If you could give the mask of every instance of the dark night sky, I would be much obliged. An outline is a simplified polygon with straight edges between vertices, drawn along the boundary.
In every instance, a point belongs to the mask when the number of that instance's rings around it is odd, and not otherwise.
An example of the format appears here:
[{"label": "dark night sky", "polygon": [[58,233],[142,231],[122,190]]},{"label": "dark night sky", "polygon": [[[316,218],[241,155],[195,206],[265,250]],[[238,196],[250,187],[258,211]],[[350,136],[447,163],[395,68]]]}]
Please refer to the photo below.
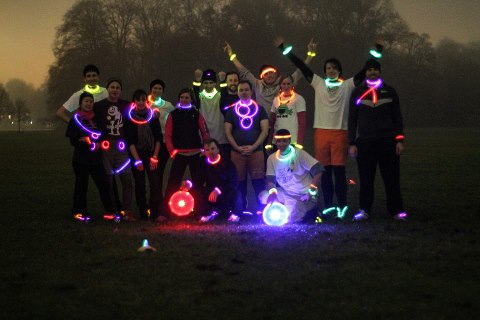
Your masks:
[{"label": "dark night sky", "polygon": [[[13,78],[19,78],[38,86],[44,81],[47,75],[48,66],[55,60],[51,50],[56,28],[61,24],[64,13],[74,4],[76,0],[0,0],[0,42],[3,46],[0,50],[0,83],[4,83]],[[435,44],[444,37],[448,37],[460,42],[480,41],[480,30],[478,20],[480,16],[480,1],[476,0],[393,0],[395,7],[410,26],[413,31],[420,33],[427,33],[431,35],[431,40]]]}]

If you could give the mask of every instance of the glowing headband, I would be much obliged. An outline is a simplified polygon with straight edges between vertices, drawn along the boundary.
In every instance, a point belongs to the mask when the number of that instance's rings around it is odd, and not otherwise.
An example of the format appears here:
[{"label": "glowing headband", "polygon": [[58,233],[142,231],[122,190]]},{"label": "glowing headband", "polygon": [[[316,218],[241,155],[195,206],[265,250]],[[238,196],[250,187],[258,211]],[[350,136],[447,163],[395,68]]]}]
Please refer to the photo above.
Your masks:
[{"label": "glowing headband", "polygon": [[265,68],[264,71],[263,69],[260,75],[260,78],[264,79],[262,78],[264,77],[266,73],[271,72],[277,72],[277,70],[276,69],[272,67],[267,67],[269,68]]},{"label": "glowing headband", "polygon": [[274,137],[276,140],[281,139],[289,139],[293,136],[290,134],[288,135],[274,135]]}]

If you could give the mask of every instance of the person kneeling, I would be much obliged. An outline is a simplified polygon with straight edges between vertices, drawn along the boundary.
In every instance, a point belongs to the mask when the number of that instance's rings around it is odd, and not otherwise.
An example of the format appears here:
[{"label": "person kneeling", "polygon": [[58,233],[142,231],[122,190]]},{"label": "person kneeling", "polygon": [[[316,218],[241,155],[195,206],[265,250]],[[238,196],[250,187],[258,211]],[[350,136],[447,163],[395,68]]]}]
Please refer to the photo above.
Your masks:
[{"label": "person kneeling", "polygon": [[293,223],[302,221],[310,210],[316,209],[317,204],[316,197],[321,176],[324,169],[322,165],[305,151],[297,149],[291,145],[291,135],[289,131],[285,129],[281,129],[276,132],[275,136],[277,151],[269,156],[267,160],[267,190],[262,192],[259,197],[260,201],[265,204],[277,201],[285,205],[290,214],[288,222]]}]

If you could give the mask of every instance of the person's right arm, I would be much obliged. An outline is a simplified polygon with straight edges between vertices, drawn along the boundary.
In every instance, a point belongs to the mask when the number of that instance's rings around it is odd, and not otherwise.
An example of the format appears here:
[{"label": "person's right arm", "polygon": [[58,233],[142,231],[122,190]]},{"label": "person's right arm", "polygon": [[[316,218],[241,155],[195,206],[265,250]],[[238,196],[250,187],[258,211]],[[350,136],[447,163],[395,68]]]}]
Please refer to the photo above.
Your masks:
[{"label": "person's right arm", "polygon": [[[313,72],[304,62],[293,53],[292,49],[290,52],[286,54],[287,58],[301,71],[306,80],[310,83],[312,82],[314,73]],[[285,48],[284,44],[284,40],[282,38],[278,38],[274,40],[274,44],[283,52]]]}]

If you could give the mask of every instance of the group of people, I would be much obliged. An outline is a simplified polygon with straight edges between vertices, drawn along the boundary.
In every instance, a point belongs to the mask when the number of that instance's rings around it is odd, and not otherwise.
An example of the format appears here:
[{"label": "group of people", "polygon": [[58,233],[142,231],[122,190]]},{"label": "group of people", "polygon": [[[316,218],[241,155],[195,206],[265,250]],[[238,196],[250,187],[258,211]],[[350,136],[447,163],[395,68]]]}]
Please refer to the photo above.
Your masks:
[{"label": "group of people", "polygon": [[[297,68],[293,74],[282,76],[273,65],[261,65],[258,78],[243,65],[227,42],[224,49],[237,71],[217,74],[213,69],[195,70],[193,87],[180,90],[176,104],[163,100],[165,82],[159,79],[152,80],[149,93],[141,89],[136,89],[130,102],[122,99],[122,80],[114,78],[109,79],[105,89],[99,85],[99,69],[93,65],[84,66],[85,87],[75,93],[56,112],[68,125],[66,134],[74,147],[73,164],[75,179],[73,214],[78,220],[87,221],[91,219],[86,200],[89,175],[95,181],[108,219],[165,221],[170,218],[169,199],[177,191],[185,187],[184,176],[188,166],[192,183],[191,192],[195,200],[195,212],[203,223],[222,217],[236,223],[248,208],[255,213],[261,213],[265,206],[275,202],[281,202],[290,213],[288,222],[298,222],[313,216],[335,212],[337,218],[343,218],[347,210],[347,181],[345,171],[347,152],[357,159],[360,181],[360,207],[352,220],[359,221],[370,218],[373,200],[375,171],[378,163],[386,186],[388,212],[396,219],[405,220],[407,215],[403,208],[399,178],[399,157],[403,149],[403,124],[396,91],[381,80],[381,65],[376,58],[368,60],[364,67],[352,78],[343,80],[341,63],[334,58],[324,61],[324,78],[314,73],[308,66],[315,54],[316,44],[311,40],[305,61],[301,61],[283,39],[277,38],[276,45]],[[315,89],[314,136],[314,158],[303,150],[307,118],[306,100],[293,88],[303,76]],[[255,204],[247,204],[247,174],[250,178],[257,200]],[[164,194],[163,181],[168,159],[172,161]],[[138,215],[132,205],[133,188],[138,209]],[[120,181],[122,193],[118,194],[117,175]],[[383,46],[377,45],[377,55]],[[321,189],[323,202],[318,196]]]}]

